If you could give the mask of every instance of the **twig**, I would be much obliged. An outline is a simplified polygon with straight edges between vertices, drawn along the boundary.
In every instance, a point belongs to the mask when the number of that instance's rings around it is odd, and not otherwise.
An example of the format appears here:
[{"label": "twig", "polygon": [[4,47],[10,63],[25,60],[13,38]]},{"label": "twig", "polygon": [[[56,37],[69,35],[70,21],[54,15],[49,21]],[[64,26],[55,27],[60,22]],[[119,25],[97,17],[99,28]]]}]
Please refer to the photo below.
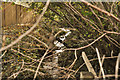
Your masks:
[{"label": "twig", "polygon": [[99,22],[102,28],[103,28],[103,25],[99,17],[98,16],[91,7],[89,7],[93,14],[95,15]]},{"label": "twig", "polygon": [[118,73],[120,60],[120,52],[119,54],[116,62],[115,73],[115,80],[118,80]]},{"label": "twig", "polygon": [[111,57],[113,57],[113,49],[111,52]]},{"label": "twig", "polygon": [[73,54],[75,54],[75,58],[73,62],[69,67],[69,69],[72,68],[75,63],[77,59],[77,54],[75,49],[75,53]]},{"label": "twig", "polygon": [[[105,58],[105,55],[103,55],[102,60],[102,66]],[[101,75],[101,68],[99,72],[99,78]]]},{"label": "twig", "polygon": [[44,57],[48,54],[49,48],[48,48],[45,53],[42,57],[38,65],[37,69],[35,73],[34,78],[33,80],[35,80],[39,69],[43,60],[44,60]]},{"label": "twig", "polygon": [[4,56],[7,51],[7,49],[0,57],[0,59]]},{"label": "twig", "polygon": [[65,49],[63,50],[78,50],[86,48],[90,46],[100,39],[107,34],[105,33],[99,37],[89,44],[85,46],[77,48],[73,48]]},{"label": "twig", "polygon": [[113,18],[117,21],[120,22],[120,19],[115,16],[112,14],[104,10],[100,9],[100,8],[95,6],[90,3],[86,2],[88,1],[82,0],[81,0],[82,2],[91,7],[103,13],[107,14],[107,15],[112,17]]},{"label": "twig", "polygon": [[57,32],[54,36],[55,37],[63,31],[61,30]]},{"label": "twig", "polygon": [[[97,30],[98,32],[101,32],[99,31],[100,30],[96,24],[83,16],[82,15],[78,10],[75,9],[71,4],[70,2],[69,5],[67,5],[65,2],[65,5],[68,6],[73,12],[80,16],[83,20],[85,20],[86,23],[88,23],[94,29]],[[94,25],[97,27],[96,29],[93,25]],[[91,24],[93,24],[92,26]],[[90,23],[92,23],[90,24]],[[98,28],[98,29],[97,28]]]},{"label": "twig", "polygon": [[69,80],[70,76],[73,74],[71,73],[67,75],[67,79],[65,80]]},{"label": "twig", "polygon": [[[109,38],[113,41],[118,45],[120,46],[120,43],[118,42],[114,39],[108,36],[108,38]],[[107,36],[107,35],[106,34],[106,36]],[[120,47],[119,46],[119,48],[120,48]]]},{"label": "twig", "polygon": [[[90,43],[81,35],[80,36],[83,40],[85,42],[88,44]],[[91,45],[90,47],[95,51],[95,48]]]},{"label": "twig", "polygon": [[10,60],[4,61],[4,59],[1,63],[0,61],[0,64],[7,63],[14,61],[16,59],[12,59]]},{"label": "twig", "polygon": [[[21,72],[27,71],[36,72],[34,70],[26,68],[26,69],[23,70],[18,72],[14,73],[9,77],[7,78],[9,79],[17,75],[18,74],[23,73]],[[45,74],[41,72],[37,72],[40,74],[38,75],[43,75]]]},{"label": "twig", "polygon": [[97,48],[96,49],[96,50],[99,62],[101,70],[103,75],[103,79],[105,79],[105,75],[102,65],[102,61],[101,63],[99,52]]},{"label": "twig", "polygon": [[30,37],[34,39],[40,43],[41,43],[46,47],[48,48],[48,45],[45,43],[41,41],[35,37],[31,35],[27,35]]},{"label": "twig", "polygon": [[[120,44],[115,40],[114,39],[106,35],[105,36],[111,43],[114,44],[116,47],[120,48],[119,46]],[[115,41],[113,42],[113,41]],[[112,40],[113,40],[113,41]],[[117,43],[117,44],[116,43]]]},{"label": "twig", "polygon": [[22,59],[22,65],[19,71],[23,69],[25,62],[24,64],[24,59]]},{"label": "twig", "polygon": [[22,58],[23,63],[22,61],[22,65],[20,69],[16,75],[14,75],[14,78],[16,78],[21,70],[23,69],[24,65],[24,60]]},{"label": "twig", "polygon": [[35,50],[47,50],[43,48],[21,48],[21,49],[30,51]]},{"label": "twig", "polygon": [[34,61],[37,61],[38,63],[38,60],[31,58],[31,57],[24,54],[16,50],[12,49],[11,50],[22,55],[23,56],[28,58]]},{"label": "twig", "polygon": [[115,34],[120,35],[120,33],[111,31],[108,31],[104,30],[104,32],[111,34]]}]

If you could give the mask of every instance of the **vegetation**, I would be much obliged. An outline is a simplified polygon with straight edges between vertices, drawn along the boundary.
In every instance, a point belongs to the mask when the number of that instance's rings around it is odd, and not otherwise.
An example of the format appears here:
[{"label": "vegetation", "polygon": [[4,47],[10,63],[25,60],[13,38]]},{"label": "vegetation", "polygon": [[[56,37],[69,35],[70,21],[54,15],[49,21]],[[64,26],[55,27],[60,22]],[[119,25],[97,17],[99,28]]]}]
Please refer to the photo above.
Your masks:
[{"label": "vegetation", "polygon": [[[115,77],[117,80],[117,73],[120,77],[119,73],[120,69],[117,68],[117,62],[115,61],[119,60],[118,54],[120,53],[120,12],[120,2],[70,2],[54,2],[50,2],[49,5],[46,5],[46,3],[38,2],[32,2],[34,3],[30,3],[30,7],[28,11],[34,10],[34,11],[33,15],[37,17],[36,22],[27,23],[23,25],[19,24],[19,25],[15,24],[15,25],[3,27],[4,33],[12,33],[7,36],[3,36],[3,46],[0,50],[1,51],[3,52],[2,60],[2,64],[3,68],[2,71],[2,75],[3,79],[18,79],[23,80],[28,78],[41,80],[44,78],[50,78],[51,76],[50,70],[47,71],[43,66],[47,64],[45,63],[50,63],[56,55],[58,56],[58,65],[56,64],[57,66],[51,66],[58,70],[57,77],[60,79],[66,78],[75,79],[77,80],[79,78],[78,74],[84,71],[89,72],[87,67],[86,66],[82,54],[83,50],[86,53],[87,57],[91,63],[93,68],[96,73],[98,78],[114,79]],[[102,63],[102,67],[105,75],[101,75],[101,69],[100,64],[98,60],[97,49],[98,49]],[[61,41],[60,39],[62,35],[63,36],[68,32],[61,30],[61,28],[63,28],[67,30],[70,30],[71,33],[67,36],[66,35],[65,40]],[[58,40],[65,45],[61,48],[55,46],[54,41]],[[62,52],[55,54],[57,50],[62,50]],[[29,31],[29,34],[25,33]],[[45,11],[44,13],[45,9],[47,9],[46,12]],[[45,15],[42,17],[43,13]],[[45,6],[49,6],[47,7],[43,7]]]}]

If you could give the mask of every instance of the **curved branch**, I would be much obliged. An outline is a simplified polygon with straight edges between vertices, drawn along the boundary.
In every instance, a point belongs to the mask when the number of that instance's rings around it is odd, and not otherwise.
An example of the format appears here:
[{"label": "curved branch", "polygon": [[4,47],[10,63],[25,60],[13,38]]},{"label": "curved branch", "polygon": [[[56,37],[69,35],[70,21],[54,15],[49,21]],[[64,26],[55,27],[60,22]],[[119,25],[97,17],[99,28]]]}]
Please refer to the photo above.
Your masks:
[{"label": "curved branch", "polygon": [[78,50],[86,48],[90,46],[100,39],[106,35],[106,33],[105,33],[99,37],[89,44],[85,46],[77,48],[73,48],[65,49],[63,50]]}]

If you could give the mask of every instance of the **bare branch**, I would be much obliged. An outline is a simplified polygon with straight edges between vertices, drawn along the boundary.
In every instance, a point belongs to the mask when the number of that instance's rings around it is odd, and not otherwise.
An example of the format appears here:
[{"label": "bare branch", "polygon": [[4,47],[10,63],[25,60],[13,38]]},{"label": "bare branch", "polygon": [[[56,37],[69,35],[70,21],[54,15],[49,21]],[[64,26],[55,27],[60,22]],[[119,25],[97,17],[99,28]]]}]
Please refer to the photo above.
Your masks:
[{"label": "bare branch", "polygon": [[82,52],[82,54],[83,60],[84,60],[89,72],[91,72],[95,77],[96,79],[97,77],[97,75],[95,71],[87,57],[85,53],[86,52]]},{"label": "bare branch", "polygon": [[48,48],[48,45],[45,43],[41,41],[35,37],[31,35],[27,35],[30,37],[34,39],[40,43],[41,43],[46,47]]},{"label": "bare branch", "polygon": [[7,51],[7,49],[0,57],[0,59],[4,56]]},{"label": "bare branch", "polygon": [[74,65],[77,59],[77,54],[75,49],[75,53],[73,54],[75,54],[75,58],[73,62],[69,67],[70,68],[72,68]]},{"label": "bare branch", "polygon": [[86,48],[90,46],[100,39],[107,34],[105,33],[99,37],[89,44],[85,46],[79,48],[75,48],[65,49],[63,50],[78,50]]},{"label": "bare branch", "polygon": [[96,47],[96,50],[99,62],[101,70],[103,75],[103,79],[105,79],[105,74],[103,69],[101,60],[100,59],[100,55],[98,49]]},{"label": "bare branch", "polygon": [[[103,55],[102,60],[102,66],[105,58],[105,55]],[[99,78],[101,75],[101,68],[99,72]]]}]

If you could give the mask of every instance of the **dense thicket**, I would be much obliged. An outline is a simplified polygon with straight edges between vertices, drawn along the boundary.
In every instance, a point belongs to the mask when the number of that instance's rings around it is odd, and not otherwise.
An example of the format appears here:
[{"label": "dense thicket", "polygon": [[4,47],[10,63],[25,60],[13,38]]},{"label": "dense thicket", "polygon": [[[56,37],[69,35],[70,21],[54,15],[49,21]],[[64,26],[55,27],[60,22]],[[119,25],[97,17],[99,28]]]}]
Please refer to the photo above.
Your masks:
[{"label": "dense thicket", "polygon": [[[55,52],[55,50],[60,49],[53,44],[55,40],[58,40],[61,36],[66,34],[66,32],[61,30],[60,28],[68,29],[72,32],[68,35],[64,41],[60,41],[64,44],[64,50],[59,56],[59,61],[58,65],[60,65],[56,68],[60,69],[61,74],[58,75],[63,78],[68,78],[69,74],[73,75],[70,77],[72,77],[76,76],[74,71],[80,70],[77,72],[82,71],[88,71],[85,65],[82,67],[80,67],[84,62],[81,56],[82,50],[86,53],[88,58],[91,59],[97,58],[97,56],[95,48],[98,48],[101,58],[104,54],[107,57],[112,57],[109,59],[105,59],[103,66],[106,75],[107,74],[113,74],[115,73],[116,57],[120,51],[120,19],[119,21],[120,15],[120,7],[119,2],[89,2],[91,3],[83,2],[72,2],[70,3],[66,2],[52,3],[54,2],[50,3],[48,8],[44,15],[44,16],[41,21],[33,31],[28,35],[21,40],[15,45],[11,47],[11,49],[6,50],[7,52],[6,53],[3,57],[3,78],[16,78],[16,76],[9,77],[12,75],[16,73],[17,78],[25,79],[29,78],[33,78],[34,75],[37,67],[39,63],[35,60],[40,60],[48,48],[52,45],[52,46],[49,50],[49,54],[45,57],[41,66],[39,70],[40,74],[36,77],[40,80],[42,75],[48,75],[46,71],[45,71],[43,67],[46,62],[51,61],[51,59]],[[4,28],[4,32],[7,33],[12,32],[14,36],[10,36],[6,37],[5,42],[4,41],[5,45],[9,44],[19,36],[25,32],[32,27],[33,23],[29,23],[29,25],[25,26],[20,26],[14,25],[11,27],[8,26]],[[29,4],[32,6],[27,10],[34,10],[35,13],[32,15],[38,16],[43,10],[44,5],[45,7],[45,3],[44,3],[38,2],[40,3],[33,3]],[[91,62],[91,63],[97,74],[99,74],[100,67],[97,59],[96,59]],[[77,52],[77,60],[73,66],[74,67],[69,67],[73,62],[75,58],[74,53],[75,49]],[[51,35],[55,36],[53,40],[50,40]]]}]

